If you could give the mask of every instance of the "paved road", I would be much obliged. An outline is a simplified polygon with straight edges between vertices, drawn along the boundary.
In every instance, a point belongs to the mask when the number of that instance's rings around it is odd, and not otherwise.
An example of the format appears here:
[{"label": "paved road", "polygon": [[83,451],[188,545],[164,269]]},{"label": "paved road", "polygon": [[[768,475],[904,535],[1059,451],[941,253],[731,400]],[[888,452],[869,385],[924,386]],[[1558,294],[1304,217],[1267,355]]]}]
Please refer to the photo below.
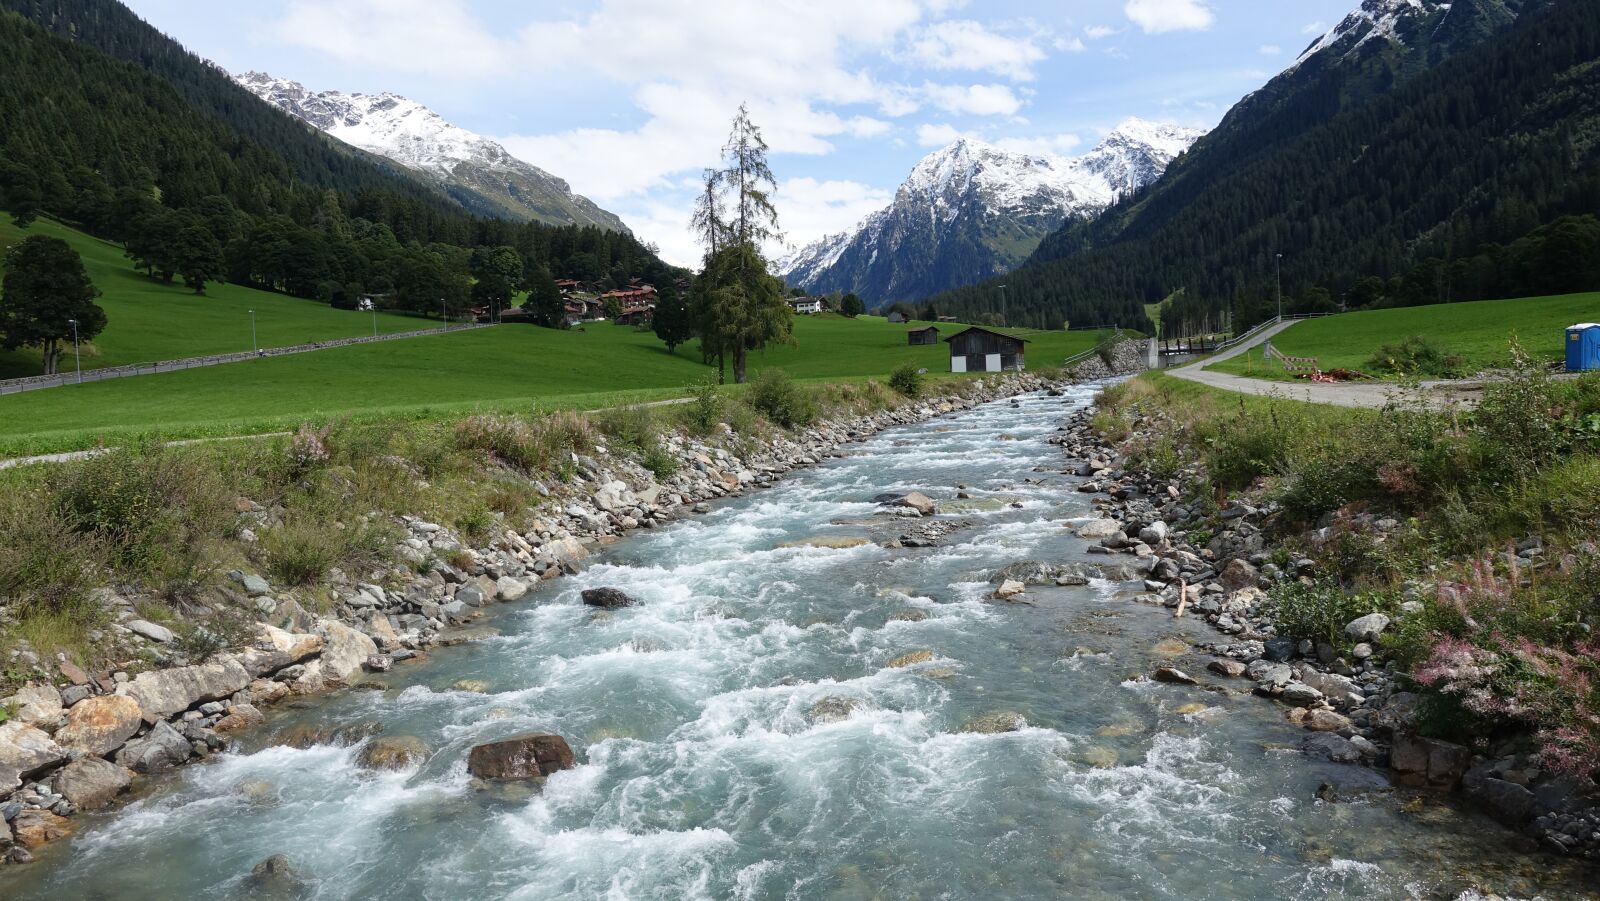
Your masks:
[{"label": "paved road", "polygon": [[[1321,383],[1304,380],[1289,382],[1246,377],[1203,368],[1211,364],[1237,356],[1295,325],[1299,321],[1286,321],[1267,329],[1240,345],[1190,364],[1165,371],[1171,376],[1231,391],[1350,407],[1381,408],[1396,398],[1399,389],[1394,383],[1360,382]],[[1444,407],[1477,400],[1481,382],[1432,381],[1422,383],[1423,396],[1430,407]]]}]

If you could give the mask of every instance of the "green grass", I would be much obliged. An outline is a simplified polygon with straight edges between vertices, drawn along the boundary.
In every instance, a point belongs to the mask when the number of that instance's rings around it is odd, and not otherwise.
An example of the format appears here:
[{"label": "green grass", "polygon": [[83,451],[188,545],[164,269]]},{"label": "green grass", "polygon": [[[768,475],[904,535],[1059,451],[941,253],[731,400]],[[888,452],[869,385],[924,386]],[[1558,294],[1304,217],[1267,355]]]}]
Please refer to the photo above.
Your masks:
[{"label": "green grass", "polygon": [[[1398,342],[1412,335],[1424,335],[1447,352],[1464,358],[1470,370],[1503,365],[1509,361],[1509,340],[1514,334],[1535,360],[1556,361],[1564,357],[1564,328],[1576,322],[1600,320],[1600,292],[1549,297],[1469,302],[1349,313],[1300,322],[1271,339],[1274,346],[1285,355],[1317,358],[1322,369],[1342,367],[1361,371],[1381,344]],[[1207,367],[1223,372],[1279,380],[1294,379],[1277,361],[1263,360],[1259,347]]]},{"label": "green grass", "polygon": [[[683,389],[712,375],[693,343],[670,356],[652,333],[606,323],[591,323],[582,330],[558,331],[523,325],[391,341],[0,397],[0,456],[55,452],[117,442],[152,431],[170,438],[210,437],[282,430],[311,419],[454,416],[480,410],[525,411],[534,407],[588,409],[681,396]],[[823,381],[886,377],[898,364],[911,363],[947,375],[948,345],[907,346],[906,327],[875,317],[798,317],[795,344],[752,354],[749,374],[779,366],[799,380]],[[1070,354],[1094,346],[1095,332],[1014,332],[1029,338],[1028,359],[1034,369],[1056,364]]]},{"label": "green grass", "polygon": [[[18,229],[7,215],[0,214],[0,257],[8,246],[34,234],[63,238],[79,252],[91,279],[103,294],[97,301],[107,313],[108,325],[99,337],[84,346],[83,366],[87,369],[251,350],[250,310],[255,310],[258,346],[268,348],[372,334],[372,313],[334,309],[324,303],[226,284],[209,285],[203,297],[178,284],[164,284],[135,271],[119,245],[102,241],[41,217],[26,230]],[[38,350],[0,351],[0,379],[36,375],[42,372]],[[440,323],[406,315],[378,314],[379,333],[403,332],[436,326]],[[74,364],[69,352],[62,366],[69,371]]]}]

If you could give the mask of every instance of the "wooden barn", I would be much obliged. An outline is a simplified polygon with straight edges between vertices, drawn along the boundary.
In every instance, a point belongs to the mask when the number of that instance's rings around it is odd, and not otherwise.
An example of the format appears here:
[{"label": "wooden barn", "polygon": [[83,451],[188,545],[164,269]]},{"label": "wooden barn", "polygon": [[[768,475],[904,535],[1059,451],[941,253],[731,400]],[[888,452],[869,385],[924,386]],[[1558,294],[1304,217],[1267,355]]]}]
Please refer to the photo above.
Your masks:
[{"label": "wooden barn", "polygon": [[903,324],[908,321],[905,315],[897,311],[888,313],[887,318],[887,322],[891,324]]},{"label": "wooden barn", "polygon": [[912,346],[925,345],[937,345],[939,329],[933,326],[928,326],[920,329],[912,329],[908,331],[908,344]]},{"label": "wooden barn", "polygon": [[1021,371],[1025,368],[1024,359],[1024,339],[986,328],[971,327],[946,339],[950,346],[951,372],[980,372]]}]

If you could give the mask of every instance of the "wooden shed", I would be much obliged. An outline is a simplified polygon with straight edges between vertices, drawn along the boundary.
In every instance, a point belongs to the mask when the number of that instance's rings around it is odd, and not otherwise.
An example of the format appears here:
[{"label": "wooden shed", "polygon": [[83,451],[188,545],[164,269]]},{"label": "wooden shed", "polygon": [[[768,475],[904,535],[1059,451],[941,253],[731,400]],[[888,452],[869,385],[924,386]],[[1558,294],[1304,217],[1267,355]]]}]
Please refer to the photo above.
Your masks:
[{"label": "wooden shed", "polygon": [[980,372],[1021,371],[1025,368],[1024,359],[1024,346],[1026,339],[981,327],[971,327],[945,339],[950,345],[951,372]]},{"label": "wooden shed", "polygon": [[887,318],[887,322],[891,324],[902,324],[908,321],[905,315],[897,311],[888,313]]},{"label": "wooden shed", "polygon": [[924,345],[937,345],[939,329],[933,326],[928,326],[920,329],[912,329],[908,331],[908,344],[913,346]]}]

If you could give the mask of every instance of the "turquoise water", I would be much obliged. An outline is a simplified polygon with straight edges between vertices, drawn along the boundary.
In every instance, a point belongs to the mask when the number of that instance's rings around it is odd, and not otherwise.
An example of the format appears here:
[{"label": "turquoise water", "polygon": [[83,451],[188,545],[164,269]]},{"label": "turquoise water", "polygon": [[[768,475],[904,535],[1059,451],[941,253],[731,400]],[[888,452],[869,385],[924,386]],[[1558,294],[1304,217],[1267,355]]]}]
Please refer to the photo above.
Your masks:
[{"label": "turquoise water", "polygon": [[[1507,853],[1507,832],[1431,800],[1387,795],[1336,805],[1314,799],[1321,782],[1372,776],[1287,751],[1303,734],[1236,680],[1215,691],[1130,680],[1165,662],[1202,672],[1205,658],[1173,647],[1215,638],[1203,624],[1130,602],[1133,585],[1030,589],[1031,606],[987,602],[989,572],[1013,561],[1093,559],[1061,523],[1090,511],[1048,440],[1064,414],[1089,400],[1087,390],[1061,399],[1034,396],[883,434],[836,460],[698,517],[615,544],[586,571],[494,612],[498,638],[438,651],[369,688],[286,709],[236,751],[174,774],[118,813],[84,820],[78,836],[33,865],[0,873],[0,893],[19,898],[246,898],[250,867],[271,854],[286,854],[315,898],[899,899],[1034,898],[1449,898],[1470,887],[1569,898],[1578,890],[1549,860]],[[816,536],[875,536],[873,494],[918,489],[950,505],[959,485],[968,485],[970,526],[933,549],[779,547]],[[372,723],[426,740],[436,754],[416,771],[374,774],[355,766],[356,747],[266,747],[273,731],[301,722]],[[470,746],[532,729],[566,735],[581,763],[541,786],[475,784],[464,771]],[[618,586],[644,603],[606,615],[581,606],[579,590]],[[1018,715],[1027,725],[1002,733],[963,731],[970,722]],[[922,650],[927,661],[896,668],[889,661]],[[487,683],[482,693],[452,688],[466,678]]]}]

